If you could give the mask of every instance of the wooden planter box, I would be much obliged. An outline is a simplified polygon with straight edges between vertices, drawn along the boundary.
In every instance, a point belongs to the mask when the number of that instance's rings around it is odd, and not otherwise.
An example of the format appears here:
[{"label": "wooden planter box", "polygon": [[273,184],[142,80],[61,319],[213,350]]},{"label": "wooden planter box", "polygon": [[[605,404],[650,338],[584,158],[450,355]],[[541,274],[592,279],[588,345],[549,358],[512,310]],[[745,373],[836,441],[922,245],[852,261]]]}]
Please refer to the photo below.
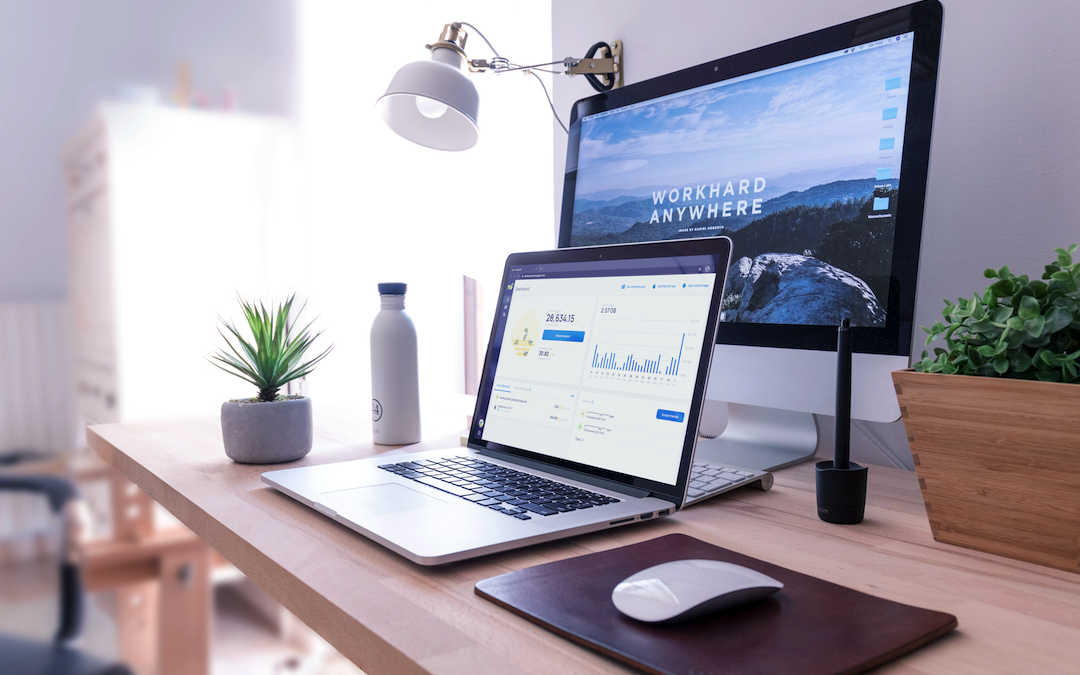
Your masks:
[{"label": "wooden planter box", "polygon": [[892,373],[933,536],[939,541],[1074,572],[1080,572],[1080,385],[958,375],[927,374],[906,370]]}]

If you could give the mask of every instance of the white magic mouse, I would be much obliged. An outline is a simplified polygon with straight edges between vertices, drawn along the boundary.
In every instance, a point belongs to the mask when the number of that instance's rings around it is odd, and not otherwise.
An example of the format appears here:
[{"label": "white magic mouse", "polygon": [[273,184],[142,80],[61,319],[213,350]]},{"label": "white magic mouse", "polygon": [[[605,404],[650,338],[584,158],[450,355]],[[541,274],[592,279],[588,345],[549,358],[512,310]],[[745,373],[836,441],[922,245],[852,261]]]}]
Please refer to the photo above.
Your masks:
[{"label": "white magic mouse", "polygon": [[676,622],[761,599],[782,589],[784,585],[769,576],[742,566],[718,561],[693,559],[668,562],[644,569],[619,583],[612,592],[612,601],[618,610],[629,617],[645,622]]}]

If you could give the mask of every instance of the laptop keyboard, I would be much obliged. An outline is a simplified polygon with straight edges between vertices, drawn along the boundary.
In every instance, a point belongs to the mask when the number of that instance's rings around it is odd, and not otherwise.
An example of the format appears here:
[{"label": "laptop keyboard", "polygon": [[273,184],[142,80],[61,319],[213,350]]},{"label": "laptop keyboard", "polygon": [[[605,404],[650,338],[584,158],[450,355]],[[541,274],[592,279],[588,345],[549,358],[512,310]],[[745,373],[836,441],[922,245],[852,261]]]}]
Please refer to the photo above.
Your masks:
[{"label": "laptop keyboard", "polygon": [[620,500],[467,456],[453,457],[380,465],[379,468],[440,490],[520,520],[528,520],[535,516],[547,516],[616,502]]}]

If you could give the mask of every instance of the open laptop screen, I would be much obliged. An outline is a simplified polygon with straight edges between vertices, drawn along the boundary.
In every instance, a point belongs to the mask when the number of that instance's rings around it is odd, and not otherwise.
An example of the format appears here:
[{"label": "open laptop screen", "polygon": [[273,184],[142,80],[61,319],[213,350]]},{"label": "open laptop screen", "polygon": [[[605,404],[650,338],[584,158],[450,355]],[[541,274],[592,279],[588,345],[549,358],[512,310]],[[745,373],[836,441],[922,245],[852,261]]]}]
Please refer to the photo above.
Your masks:
[{"label": "open laptop screen", "polygon": [[514,255],[508,260],[470,439],[483,447],[508,451],[631,484],[675,486],[692,450],[698,412],[691,404],[700,400],[707,375],[719,299],[728,262],[726,239],[717,250],[716,239],[703,246],[665,244],[607,247]]}]

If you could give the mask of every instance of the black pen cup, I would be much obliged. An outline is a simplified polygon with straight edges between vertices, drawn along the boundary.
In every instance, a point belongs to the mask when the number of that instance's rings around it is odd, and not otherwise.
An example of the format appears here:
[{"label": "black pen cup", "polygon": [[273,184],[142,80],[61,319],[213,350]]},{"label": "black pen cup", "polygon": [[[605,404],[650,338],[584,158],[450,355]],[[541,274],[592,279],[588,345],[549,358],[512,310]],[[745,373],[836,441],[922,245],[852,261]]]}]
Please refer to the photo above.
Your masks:
[{"label": "black pen cup", "polygon": [[833,461],[823,461],[816,464],[816,486],[818,515],[824,521],[837,524],[857,524],[863,520],[865,508],[868,468],[852,462],[848,462],[848,468],[844,469],[833,467]]}]

